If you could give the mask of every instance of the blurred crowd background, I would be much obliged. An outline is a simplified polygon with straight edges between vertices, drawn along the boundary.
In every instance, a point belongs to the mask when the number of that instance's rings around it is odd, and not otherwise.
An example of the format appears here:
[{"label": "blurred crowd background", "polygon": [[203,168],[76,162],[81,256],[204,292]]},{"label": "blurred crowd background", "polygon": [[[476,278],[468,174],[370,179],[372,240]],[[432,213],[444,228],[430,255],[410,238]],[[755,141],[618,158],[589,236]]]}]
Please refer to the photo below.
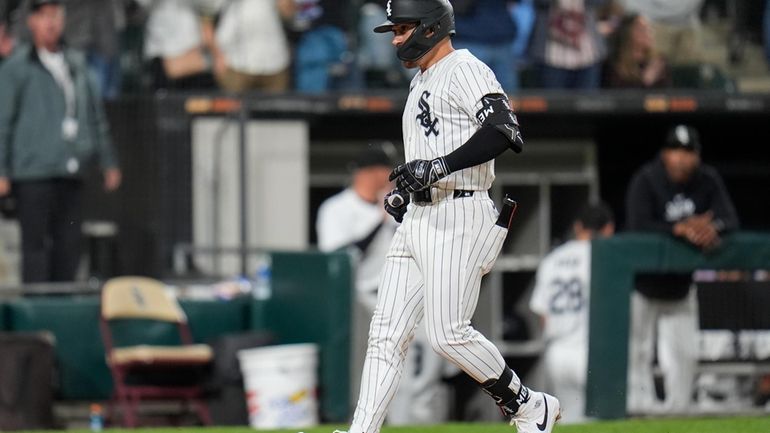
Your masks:
[{"label": "blurred crowd background", "polygon": [[[99,78],[104,98],[162,90],[289,91],[317,93],[325,91],[400,88],[409,77],[391,53],[389,35],[376,35],[370,30],[385,18],[385,0],[323,1],[319,0],[66,0],[66,43],[88,52],[89,66]],[[701,88],[749,91],[770,90],[766,61],[769,57],[768,2],[735,0],[687,0],[668,2],[649,0],[516,0],[454,0],[457,25],[456,47],[467,48],[491,66],[508,93],[527,88]],[[4,58],[29,37],[25,20],[30,0],[1,0],[0,5],[0,58]],[[577,48],[567,55],[561,52],[564,42]]]}]

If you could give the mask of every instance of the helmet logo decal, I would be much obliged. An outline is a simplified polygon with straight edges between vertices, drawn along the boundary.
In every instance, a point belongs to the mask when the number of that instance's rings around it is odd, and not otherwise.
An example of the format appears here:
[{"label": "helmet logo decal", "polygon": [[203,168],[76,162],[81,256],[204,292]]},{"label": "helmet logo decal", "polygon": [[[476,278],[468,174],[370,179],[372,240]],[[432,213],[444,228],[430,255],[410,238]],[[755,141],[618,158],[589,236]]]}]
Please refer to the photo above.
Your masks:
[{"label": "helmet logo decal", "polygon": [[431,133],[438,137],[439,133],[437,128],[438,120],[437,118],[433,119],[431,113],[431,108],[427,100],[431,93],[427,91],[424,91],[421,96],[418,106],[421,112],[420,114],[415,117],[419,120],[421,127],[425,128],[425,136],[429,137]]},{"label": "helmet logo decal", "polygon": [[390,18],[391,18],[392,14],[392,10],[391,3],[392,0],[388,0],[386,8],[387,17]]}]

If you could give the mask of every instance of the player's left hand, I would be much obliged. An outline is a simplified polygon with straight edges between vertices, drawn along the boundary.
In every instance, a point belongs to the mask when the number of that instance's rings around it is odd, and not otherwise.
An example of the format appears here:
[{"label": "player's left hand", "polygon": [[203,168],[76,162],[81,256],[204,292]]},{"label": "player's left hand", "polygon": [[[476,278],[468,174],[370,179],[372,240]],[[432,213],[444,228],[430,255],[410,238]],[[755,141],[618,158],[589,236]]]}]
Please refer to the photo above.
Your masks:
[{"label": "player's left hand", "polygon": [[393,170],[389,177],[389,181],[396,181],[396,186],[398,190],[409,192],[414,192],[425,188],[451,173],[443,157],[430,160],[417,159],[400,165]]},{"label": "player's left hand", "polygon": [[395,222],[401,223],[407,210],[407,205],[409,204],[410,200],[409,194],[399,191],[394,189],[386,195],[383,201],[385,211],[394,218]]}]

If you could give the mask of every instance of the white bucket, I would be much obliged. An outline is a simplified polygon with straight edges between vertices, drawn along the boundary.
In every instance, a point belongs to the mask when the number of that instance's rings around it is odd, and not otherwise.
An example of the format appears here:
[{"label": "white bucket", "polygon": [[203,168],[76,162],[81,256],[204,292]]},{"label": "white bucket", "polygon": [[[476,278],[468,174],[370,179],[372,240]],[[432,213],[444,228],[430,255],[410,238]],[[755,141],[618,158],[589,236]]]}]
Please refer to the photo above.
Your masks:
[{"label": "white bucket", "polygon": [[267,429],[303,427],[309,427],[318,425],[317,377],[318,349],[315,344],[294,344],[244,350],[237,352],[243,376],[250,422],[251,427],[259,429]]}]

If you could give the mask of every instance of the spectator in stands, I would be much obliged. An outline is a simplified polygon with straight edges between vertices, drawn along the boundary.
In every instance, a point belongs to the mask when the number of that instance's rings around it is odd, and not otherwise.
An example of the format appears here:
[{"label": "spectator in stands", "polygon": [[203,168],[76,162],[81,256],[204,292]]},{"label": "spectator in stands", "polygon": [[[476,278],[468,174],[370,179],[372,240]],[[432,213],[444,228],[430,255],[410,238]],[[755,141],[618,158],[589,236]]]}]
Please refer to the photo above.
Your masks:
[{"label": "spectator in stands", "polygon": [[526,78],[521,81],[519,73],[529,65],[528,49],[536,18],[535,8],[534,6],[535,0],[519,0],[514,2],[509,2],[508,7],[509,14],[511,18],[516,25],[516,36],[513,41],[510,54],[513,58],[514,66],[514,76],[517,82],[516,87],[527,86]]},{"label": "spectator in stands", "polygon": [[8,27],[7,23],[0,22],[0,62],[2,62],[5,58],[9,57],[14,48],[15,42],[15,38],[11,34]]},{"label": "spectator in stands", "polygon": [[671,85],[671,80],[666,61],[656,51],[651,27],[646,17],[636,14],[625,16],[613,38],[612,48],[606,71],[606,86],[614,88],[654,88],[667,87]]},{"label": "spectator in stands", "polygon": [[359,17],[357,29],[357,67],[361,70],[363,85],[369,88],[400,88],[406,84],[408,71],[402,65],[399,59],[393,55],[393,47],[391,38],[384,35],[372,32],[372,28],[387,20],[386,11],[381,1],[367,0],[362,6],[359,12]]},{"label": "spectator in stands", "polygon": [[547,346],[543,356],[546,373],[552,391],[569,410],[562,412],[562,423],[586,422],[585,404],[588,361],[589,309],[591,258],[591,240],[595,238],[605,238],[613,235],[615,230],[613,213],[606,204],[600,203],[593,205],[586,205],[579,213],[573,226],[574,240],[569,241],[555,249],[542,260],[537,270],[535,287],[530,302],[530,309],[540,316]]},{"label": "spectator in stands", "polygon": [[144,54],[149,63],[153,89],[191,89],[211,88],[215,86],[213,75],[213,18],[218,12],[224,0],[135,0],[150,11],[145,30]]},{"label": "spectator in stands", "polygon": [[[691,405],[698,350],[698,314],[696,294],[689,274],[643,274],[636,277],[636,291],[632,294],[631,305],[632,314],[628,387],[628,409],[634,413],[666,412],[671,413],[685,413]],[[646,164],[632,176],[626,199],[627,228],[631,231],[640,231],[664,233],[680,238],[698,248],[709,251],[719,247],[721,234],[739,227],[735,209],[721,178],[714,168],[701,163],[701,145],[697,131],[690,126],[678,125],[669,132],[659,158]],[[665,399],[662,405],[657,403],[652,371],[656,334],[658,342],[657,359],[664,376]]]},{"label": "spectator in stands", "polygon": [[[322,203],[316,223],[319,249],[323,251],[343,250],[350,252],[356,264],[356,304],[365,311],[364,324],[355,328],[365,331],[377,304],[377,293],[381,270],[385,266],[388,249],[398,226],[392,217],[383,210],[384,195],[393,188],[387,177],[395,165],[396,150],[390,142],[380,146],[370,146],[359,154],[353,165],[352,185]],[[446,390],[441,380],[445,362],[431,348],[422,324],[407,354],[403,374],[405,378],[394,398],[386,421],[392,425],[426,424],[439,423],[447,419],[448,409]],[[363,359],[358,359],[358,363],[363,365]],[[354,351],[361,354],[365,351]]]},{"label": "spectator in stands", "polygon": [[61,45],[65,22],[65,12],[60,0],[34,0],[27,22],[31,32],[33,44],[20,46],[0,68],[0,189],[0,197],[13,193],[16,198],[22,238],[22,278],[24,282],[55,281],[74,281],[80,257],[84,165],[96,158],[104,172],[104,188],[109,191],[117,189],[121,182],[121,173],[116,163],[97,86],[89,74],[83,53]]},{"label": "spectator in stands", "polygon": [[223,10],[216,31],[215,67],[217,80],[222,89],[232,92],[242,92],[253,90],[280,92],[287,90],[290,85],[290,49],[282,24],[282,13],[285,20],[290,17],[292,0],[231,0]]},{"label": "spectator in stands", "polygon": [[517,35],[517,26],[508,10],[509,0],[468,0],[455,3],[455,22],[457,34],[453,41],[454,47],[467,49],[491,68],[504,90],[510,94],[518,88],[518,76],[515,70],[515,60],[511,54],[511,46]]},{"label": "spectator in stands", "polygon": [[597,27],[599,34],[607,38],[613,36],[620,24],[624,16],[626,15],[625,10],[621,2],[623,0],[610,0],[605,3],[601,7],[597,9]]},{"label": "spectator in stands", "polygon": [[671,1],[649,0],[624,0],[626,9],[630,13],[637,13],[650,19],[656,40],[655,46],[667,61],[672,65],[695,63],[701,61],[701,32],[700,13],[704,0],[681,0]]},{"label": "spectator in stands", "polygon": [[97,78],[101,94],[107,99],[114,99],[119,95],[120,89],[120,33],[125,25],[125,17],[123,0],[66,0],[66,12],[65,39],[68,45],[86,53],[88,64],[91,71]]},{"label": "spectator in stands", "polygon": [[4,2],[0,8],[0,64],[5,58],[9,57],[16,43],[16,38],[13,36],[11,28],[11,15],[17,5],[12,5],[13,2]]},{"label": "spectator in stands", "polygon": [[601,65],[606,55],[606,46],[598,26],[597,14],[598,8],[606,4],[609,0],[536,0],[537,16],[530,50],[532,59],[540,65],[540,75],[542,87],[551,89],[555,88],[576,89],[598,89],[601,81]]},{"label": "spectator in stands", "polygon": [[352,55],[349,51],[349,42],[346,34],[348,27],[345,17],[348,3],[335,0],[294,0],[295,7],[292,21],[292,30],[300,32],[295,51],[295,89],[301,92],[318,93],[343,86],[345,79],[351,70]]}]

